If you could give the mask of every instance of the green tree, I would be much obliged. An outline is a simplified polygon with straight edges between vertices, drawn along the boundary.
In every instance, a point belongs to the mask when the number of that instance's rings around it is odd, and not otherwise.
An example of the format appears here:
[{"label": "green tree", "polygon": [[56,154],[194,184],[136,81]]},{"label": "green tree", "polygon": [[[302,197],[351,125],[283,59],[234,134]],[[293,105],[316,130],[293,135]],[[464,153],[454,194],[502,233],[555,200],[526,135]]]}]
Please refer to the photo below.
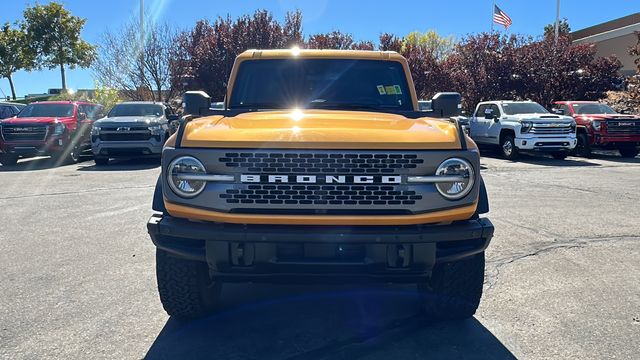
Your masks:
[{"label": "green tree", "polygon": [[118,90],[102,86],[96,83],[95,97],[93,100],[97,103],[103,105],[105,109],[105,114],[116,104],[121,101],[121,99]]},{"label": "green tree", "polygon": [[46,5],[35,5],[24,10],[24,25],[30,50],[34,57],[33,67],[37,69],[47,68],[51,69],[59,67],[61,74],[62,88],[66,90],[65,64],[72,70],[78,66],[85,68],[91,64],[95,56],[95,47],[80,38],[80,33],[87,20],[74,16],[58,2],[52,2]]},{"label": "green tree", "polygon": [[416,31],[410,33],[403,38],[403,51],[409,46],[419,48],[429,54],[434,58],[439,61],[446,59],[453,51],[456,44],[454,37],[452,36],[443,37],[433,30],[430,30],[424,33]]},{"label": "green tree", "polygon": [[25,34],[22,30],[12,28],[8,22],[0,29],[0,76],[8,79],[10,85],[12,97],[15,101],[16,97],[15,87],[13,81],[12,76],[17,70],[25,69],[28,65],[27,52],[24,51],[26,44],[26,38]]},{"label": "green tree", "polygon": [[[559,34],[560,36],[564,36],[568,35],[571,31],[571,29],[567,19],[563,18],[559,23]],[[555,35],[555,23],[547,24],[544,28],[544,37],[554,37]]]}]

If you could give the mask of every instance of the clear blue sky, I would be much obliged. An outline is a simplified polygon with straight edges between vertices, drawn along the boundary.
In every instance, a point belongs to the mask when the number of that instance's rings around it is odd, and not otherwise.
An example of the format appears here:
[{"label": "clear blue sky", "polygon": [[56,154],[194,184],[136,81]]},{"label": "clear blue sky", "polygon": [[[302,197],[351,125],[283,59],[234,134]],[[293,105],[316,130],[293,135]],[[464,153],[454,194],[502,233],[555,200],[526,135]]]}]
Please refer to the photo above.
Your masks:
[{"label": "clear blue sky", "polygon": [[[146,11],[159,20],[171,22],[181,29],[189,29],[195,21],[204,18],[213,19],[220,15],[234,17],[260,9],[266,9],[272,12],[277,19],[282,20],[286,11],[299,9],[303,11],[303,30],[306,35],[338,29],[352,34],[358,40],[371,40],[375,42],[381,32],[390,32],[400,35],[416,30],[424,31],[433,29],[444,35],[464,36],[465,34],[488,31],[491,23],[492,9],[492,0],[306,0],[215,0],[144,0]],[[139,14],[139,0],[63,0],[62,2],[73,14],[88,19],[83,34],[84,39],[93,43],[97,42],[104,31],[117,28],[130,17]],[[640,11],[640,0],[561,0],[561,17],[567,17],[573,31]],[[514,21],[508,32],[539,36],[545,24],[554,22],[556,0],[497,0],[496,2]],[[15,84],[18,95],[46,92],[48,88],[60,87],[59,70],[34,72],[20,72],[14,75]],[[0,23],[19,21],[25,7],[35,0],[0,0]],[[67,71],[67,85],[73,89],[94,87],[91,71],[86,68]],[[0,82],[0,94],[10,94],[8,81],[3,78]],[[40,0],[41,4],[49,0]]]}]

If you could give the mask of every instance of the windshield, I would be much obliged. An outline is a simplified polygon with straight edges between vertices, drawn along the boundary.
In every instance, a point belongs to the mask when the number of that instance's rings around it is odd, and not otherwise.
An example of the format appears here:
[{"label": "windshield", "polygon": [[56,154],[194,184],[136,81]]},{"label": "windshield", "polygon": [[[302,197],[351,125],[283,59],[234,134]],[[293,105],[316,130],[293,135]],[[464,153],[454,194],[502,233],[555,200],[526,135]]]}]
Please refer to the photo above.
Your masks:
[{"label": "windshield", "polygon": [[411,99],[404,70],[400,62],[391,61],[337,59],[270,59],[272,60],[245,61],[240,66],[229,104],[229,108],[274,109],[284,109],[297,108],[413,110]]},{"label": "windshield", "polygon": [[37,117],[69,117],[73,116],[74,108],[73,104],[30,104],[23,109],[17,116],[18,118]]},{"label": "windshield", "polygon": [[109,111],[108,117],[126,117],[128,116],[159,117],[163,115],[163,108],[161,105],[153,104],[119,104],[114,106],[110,112]]},{"label": "windshield", "polygon": [[528,102],[524,103],[502,103],[502,107],[504,112],[508,115],[525,114],[550,113],[544,107],[537,103],[533,102]]},{"label": "windshield", "polygon": [[587,103],[583,104],[572,104],[575,113],[578,114],[616,114],[618,113],[607,105],[598,103]]}]

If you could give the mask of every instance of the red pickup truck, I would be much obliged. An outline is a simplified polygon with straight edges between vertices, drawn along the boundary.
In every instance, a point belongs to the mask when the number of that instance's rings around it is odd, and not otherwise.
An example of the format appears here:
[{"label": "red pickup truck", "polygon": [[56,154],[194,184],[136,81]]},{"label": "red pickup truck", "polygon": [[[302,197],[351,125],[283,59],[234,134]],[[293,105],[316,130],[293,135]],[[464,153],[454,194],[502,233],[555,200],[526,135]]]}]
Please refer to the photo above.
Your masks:
[{"label": "red pickup truck", "polygon": [[90,134],[92,123],[103,116],[103,106],[97,104],[85,102],[54,101],[32,103],[21,110],[18,116],[0,121],[0,163],[5,166],[16,164],[19,158],[38,156],[52,156],[60,163],[74,163],[78,161],[81,153],[90,148]]},{"label": "red pickup truck", "polygon": [[621,156],[632,158],[638,156],[640,143],[640,117],[635,115],[619,114],[607,105],[598,102],[588,101],[559,101],[554,103],[554,112],[560,113],[574,117],[577,125],[577,146],[575,150],[576,155],[587,157],[591,156],[592,149],[596,148],[605,149],[617,149]]}]

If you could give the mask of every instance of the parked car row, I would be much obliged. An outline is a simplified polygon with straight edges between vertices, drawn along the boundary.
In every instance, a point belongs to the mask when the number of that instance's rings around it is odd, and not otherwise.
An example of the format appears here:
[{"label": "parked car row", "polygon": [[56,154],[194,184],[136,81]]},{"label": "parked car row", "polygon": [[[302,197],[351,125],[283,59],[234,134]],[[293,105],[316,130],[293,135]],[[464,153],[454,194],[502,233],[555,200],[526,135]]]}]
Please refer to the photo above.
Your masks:
[{"label": "parked car row", "polygon": [[160,103],[146,102],[126,102],[115,105],[105,117],[103,105],[86,102],[56,101],[34,102],[24,107],[16,114],[0,122],[0,163],[6,166],[15,164],[19,158],[38,156],[50,156],[60,163],[76,163],[82,154],[93,155],[97,165],[106,165],[112,157],[150,156],[160,157],[164,143],[171,133],[170,123],[179,119],[171,107]]},{"label": "parked car row", "polygon": [[[107,165],[110,158],[125,157],[160,157],[165,140],[177,129],[178,117],[171,107],[161,103],[149,102],[125,102],[117,104],[105,115],[103,106],[87,102],[47,101],[28,105],[13,103],[0,103],[0,119],[4,119],[0,124],[0,164],[13,165],[21,158],[36,156],[51,156],[61,163],[76,163],[83,153],[94,156],[97,165]],[[632,157],[638,156],[640,143],[640,116],[619,114],[605,104],[589,101],[557,101],[551,113],[540,104],[530,101],[501,100],[480,102],[471,116],[463,121],[469,135],[478,145],[498,147],[505,159],[516,160],[521,152],[547,152],[557,159],[563,159],[570,154],[586,157],[591,156],[593,149],[618,150],[622,157]],[[420,111],[428,111],[431,106],[431,101],[419,101]],[[224,102],[212,103],[212,109],[224,108]]]},{"label": "parked car row", "polygon": [[640,143],[640,116],[617,113],[607,105],[593,101],[555,101],[552,113],[539,104],[531,101],[521,101],[501,100],[480,102],[470,118],[458,118],[466,128],[469,135],[478,145],[498,147],[504,159],[516,160],[521,152],[543,152],[551,154],[555,159],[563,159],[570,154],[586,157],[590,157],[593,149],[617,150],[624,157],[632,158],[638,155]]}]

